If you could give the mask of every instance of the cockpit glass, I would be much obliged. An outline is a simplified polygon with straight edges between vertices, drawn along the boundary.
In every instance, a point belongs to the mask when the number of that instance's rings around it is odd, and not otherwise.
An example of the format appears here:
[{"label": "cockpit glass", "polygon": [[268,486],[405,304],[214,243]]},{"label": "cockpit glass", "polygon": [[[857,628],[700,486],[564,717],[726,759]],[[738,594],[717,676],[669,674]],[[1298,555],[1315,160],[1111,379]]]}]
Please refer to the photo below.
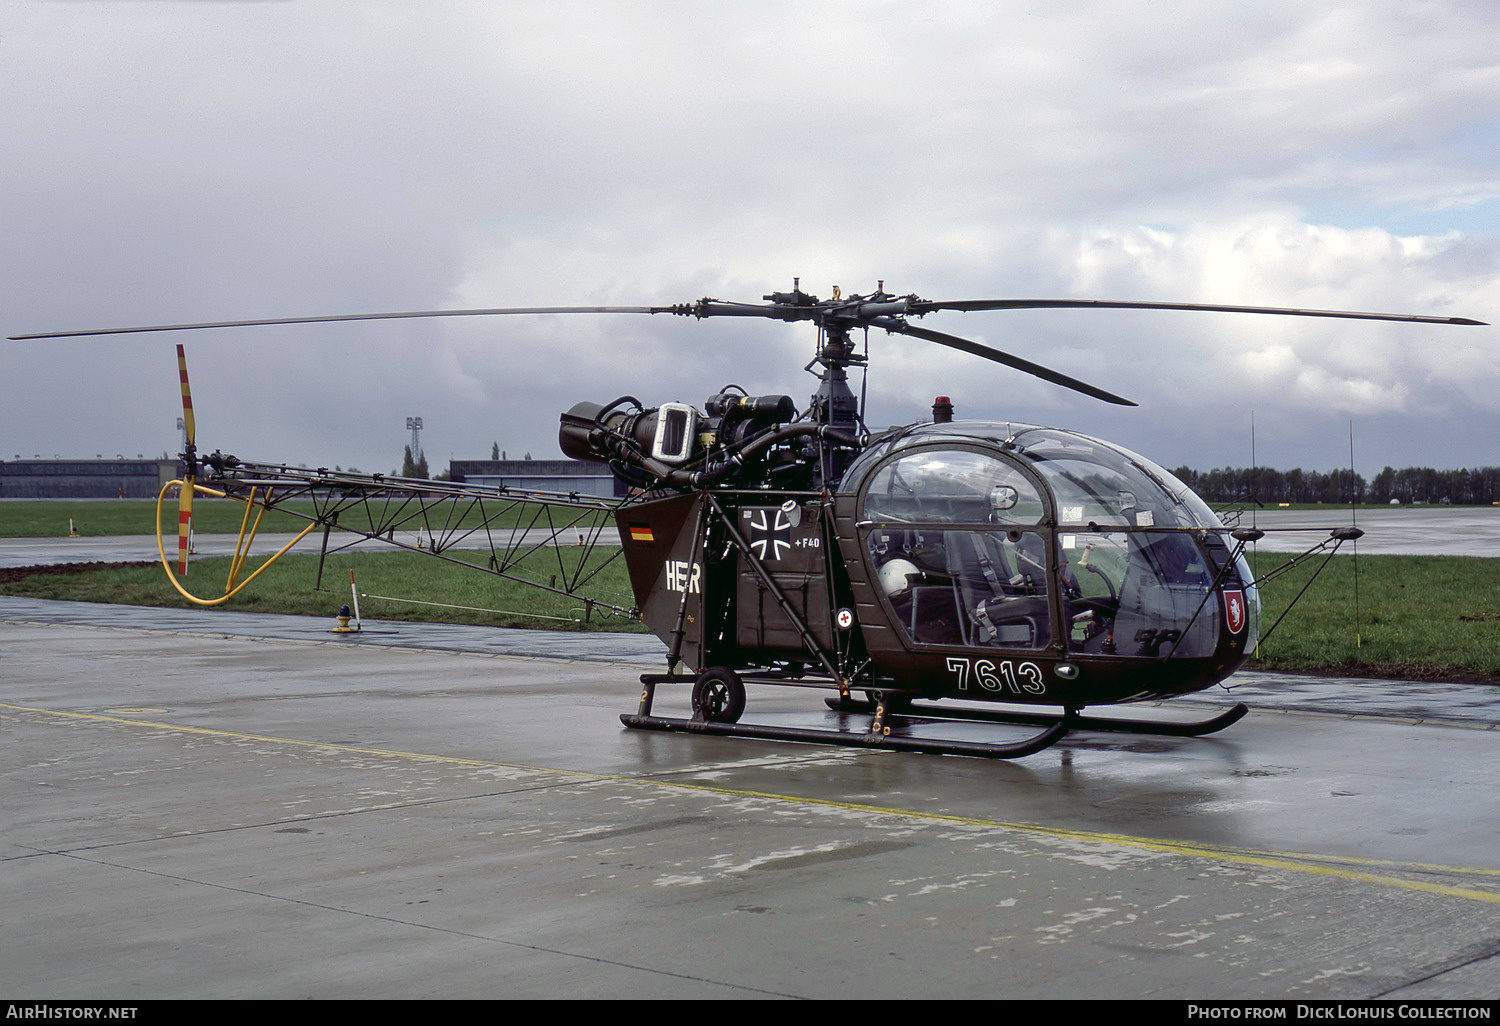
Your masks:
[{"label": "cockpit glass", "polygon": [[919,450],[889,462],[873,475],[865,495],[863,517],[890,523],[938,522],[1028,525],[1042,521],[1047,508],[1035,484],[1018,468],[988,454],[963,449]]},{"label": "cockpit glass", "polygon": [[1096,524],[1102,526],[1143,527],[1219,527],[1219,521],[1210,509],[1178,479],[1146,458],[1088,437],[1047,429],[1031,429],[1014,436],[1015,448],[1046,478],[1058,505],[1058,525]]},{"label": "cockpit glass", "polygon": [[[1224,614],[1215,591],[1218,571],[1205,530],[1221,527],[1213,512],[1177,478],[1150,461],[1102,441],[1056,429],[1017,427],[1009,434],[943,446],[921,446],[877,458],[861,490],[860,526],[870,565],[893,620],[912,644],[1035,651],[1051,648],[1082,654],[1156,659],[1212,656],[1217,646]],[[1233,593],[1251,604],[1248,629],[1255,631],[1252,589]]]}]

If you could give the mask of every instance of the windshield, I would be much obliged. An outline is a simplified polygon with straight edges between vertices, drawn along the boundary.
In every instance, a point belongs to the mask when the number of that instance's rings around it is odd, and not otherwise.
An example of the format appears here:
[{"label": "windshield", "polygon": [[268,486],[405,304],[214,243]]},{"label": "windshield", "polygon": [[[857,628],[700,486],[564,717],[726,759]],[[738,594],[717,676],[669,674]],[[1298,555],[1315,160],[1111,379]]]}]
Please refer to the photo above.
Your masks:
[{"label": "windshield", "polygon": [[1095,439],[1056,430],[1040,428],[1023,431],[1011,439],[1017,450],[1045,477],[1057,500],[1059,525],[1097,524],[1102,526],[1204,528],[1222,526],[1213,511],[1177,478],[1144,457]]},{"label": "windshield", "polygon": [[[1027,427],[990,441],[991,452],[965,438],[887,455],[871,468],[862,495],[860,524],[871,568],[895,621],[913,644],[1039,651],[1049,648],[1089,654],[1155,658],[1212,656],[1225,618],[1216,586],[1219,569],[1209,548],[1217,542],[1204,531],[1221,527],[1213,512],[1177,478],[1143,457],[1104,442],[1057,429]],[[1253,589],[1239,589],[1232,601],[1248,605],[1248,626],[1253,638],[1257,609]],[[1249,581],[1248,567],[1239,565],[1239,581]]]}]

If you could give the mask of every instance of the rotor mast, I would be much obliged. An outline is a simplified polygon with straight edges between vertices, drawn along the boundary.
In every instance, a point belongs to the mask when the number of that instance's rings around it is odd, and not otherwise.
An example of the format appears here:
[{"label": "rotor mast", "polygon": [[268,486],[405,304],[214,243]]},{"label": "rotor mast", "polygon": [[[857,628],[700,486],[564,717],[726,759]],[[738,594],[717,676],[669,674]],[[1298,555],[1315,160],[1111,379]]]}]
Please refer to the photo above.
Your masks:
[{"label": "rotor mast", "polygon": [[[811,400],[811,416],[814,423],[853,435],[859,427],[862,413],[857,399],[848,385],[848,368],[852,365],[865,365],[865,358],[857,353],[855,344],[851,338],[851,329],[861,324],[853,312],[863,298],[856,296],[845,302],[839,286],[833,286],[833,298],[825,304],[800,290],[800,278],[794,278],[793,292],[767,294],[762,298],[777,305],[806,309],[809,317],[817,321],[819,329],[818,352],[806,369],[819,378],[819,386]],[[815,364],[820,370],[812,370]]]},{"label": "rotor mast", "polygon": [[[854,328],[867,328],[868,319],[859,315],[865,304],[885,299],[882,280],[875,294],[869,297],[853,296],[845,300],[838,285],[833,286],[832,300],[824,302],[800,290],[800,278],[794,278],[793,292],[766,294],[763,299],[780,307],[790,307],[788,320],[813,319],[819,328],[817,353],[805,369],[817,377],[820,383],[811,398],[809,416],[814,423],[846,436],[858,437],[862,429],[863,410],[847,379],[849,366],[866,366],[867,358],[859,353],[851,333]],[[834,484],[839,480],[854,455],[843,446],[830,446],[820,438],[817,476],[821,483]]]},{"label": "rotor mast", "polygon": [[812,414],[815,422],[849,434],[857,432],[862,412],[859,408],[859,403],[848,384],[847,368],[851,365],[863,365],[866,359],[856,353],[847,326],[831,326],[824,330],[818,354],[813,361],[822,368],[818,374],[820,385],[812,397]]}]

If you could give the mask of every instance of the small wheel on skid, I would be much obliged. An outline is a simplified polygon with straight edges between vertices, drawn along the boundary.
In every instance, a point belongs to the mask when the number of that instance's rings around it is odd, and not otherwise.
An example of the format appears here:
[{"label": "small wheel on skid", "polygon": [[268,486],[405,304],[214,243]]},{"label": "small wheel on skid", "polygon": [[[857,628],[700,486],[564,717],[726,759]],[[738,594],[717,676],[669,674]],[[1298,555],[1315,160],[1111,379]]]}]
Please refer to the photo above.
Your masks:
[{"label": "small wheel on skid", "polygon": [[712,667],[702,672],[696,679],[692,694],[693,718],[710,722],[731,723],[737,722],[744,711],[746,699],[743,682],[734,670],[724,667]]}]

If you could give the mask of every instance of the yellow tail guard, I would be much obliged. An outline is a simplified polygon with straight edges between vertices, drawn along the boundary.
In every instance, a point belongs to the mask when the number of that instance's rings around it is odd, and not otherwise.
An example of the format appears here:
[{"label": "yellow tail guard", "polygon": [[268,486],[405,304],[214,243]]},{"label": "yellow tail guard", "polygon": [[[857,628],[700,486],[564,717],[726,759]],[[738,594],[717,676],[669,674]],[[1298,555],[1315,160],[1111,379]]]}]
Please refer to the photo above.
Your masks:
[{"label": "yellow tail guard", "polygon": [[[245,566],[251,545],[257,533],[261,516],[271,505],[269,489],[257,500],[256,489],[252,487],[247,495],[230,495],[224,491],[197,484],[190,478],[167,482],[158,493],[156,513],[156,529],[159,554],[169,582],[187,601],[199,606],[218,606],[228,601],[318,526],[318,521],[311,521],[289,542],[263,562],[257,569],[242,580],[238,579]],[[215,498],[229,498],[246,504],[246,511],[230,562],[229,571],[223,594],[215,598],[205,599],[188,592],[172,573],[162,535],[162,510],[169,490],[176,485],[179,489],[179,508],[185,503],[181,496],[189,496],[185,501],[189,512],[179,514],[181,525],[190,516],[191,494],[196,491]],[[259,511],[253,522],[249,518],[250,507],[259,507]],[[179,576],[185,565],[185,551],[179,564]],[[179,546],[185,545],[179,534]]]},{"label": "yellow tail guard", "polygon": [[[311,522],[290,542],[263,562],[261,566],[242,581],[238,580],[264,512],[271,506],[270,490],[266,490],[257,503],[256,488],[251,487],[247,495],[230,496],[226,492],[196,484],[196,428],[184,348],[178,343],[177,354],[182,402],[185,449],[182,456],[186,470],[182,479],[167,482],[157,495],[156,530],[159,553],[169,582],[188,601],[201,606],[212,606],[224,603],[284,554],[318,525],[316,521]],[[187,574],[192,524],[192,509],[195,492],[218,498],[233,498],[246,504],[246,509],[232,557],[223,595],[208,600],[190,594],[177,579]],[[176,485],[178,491],[178,556],[176,568],[177,577],[173,576],[162,535],[162,509],[169,490]],[[257,505],[260,509],[252,524],[249,510]]]}]

